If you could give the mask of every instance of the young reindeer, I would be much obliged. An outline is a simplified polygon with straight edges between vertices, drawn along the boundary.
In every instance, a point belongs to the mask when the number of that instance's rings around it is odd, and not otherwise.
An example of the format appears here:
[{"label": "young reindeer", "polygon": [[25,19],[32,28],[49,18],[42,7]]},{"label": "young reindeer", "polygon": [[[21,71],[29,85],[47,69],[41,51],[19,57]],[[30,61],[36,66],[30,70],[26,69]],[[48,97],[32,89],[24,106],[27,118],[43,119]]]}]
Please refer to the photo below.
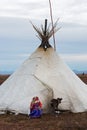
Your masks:
[{"label": "young reindeer", "polygon": [[60,109],[59,111],[58,107],[62,100],[62,98],[58,98],[56,99],[52,99],[50,103],[53,113],[57,114],[60,113]]}]

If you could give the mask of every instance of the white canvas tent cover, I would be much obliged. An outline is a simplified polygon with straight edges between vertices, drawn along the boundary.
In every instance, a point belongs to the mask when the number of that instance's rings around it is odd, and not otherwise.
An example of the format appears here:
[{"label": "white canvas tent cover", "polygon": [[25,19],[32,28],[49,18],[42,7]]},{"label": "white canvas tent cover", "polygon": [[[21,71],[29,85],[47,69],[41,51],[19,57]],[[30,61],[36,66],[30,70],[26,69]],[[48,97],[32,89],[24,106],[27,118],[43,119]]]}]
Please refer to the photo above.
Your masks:
[{"label": "white canvas tent cover", "polygon": [[10,76],[0,87],[0,112],[8,110],[13,112],[16,113],[20,113],[27,114],[29,109],[29,106],[31,101],[34,96],[38,96],[40,99],[43,105],[43,112],[49,112],[50,104],[50,100],[53,98],[58,98],[58,97],[63,99],[60,105],[59,106],[60,109],[65,110],[69,110],[76,113],[78,112],[82,112],[87,111],[87,85],[81,81],[69,67],[65,64],[57,53],[49,44],[48,42],[46,50],[42,48],[45,47],[44,44],[41,44],[31,56],[21,65],[19,69]]},{"label": "white canvas tent cover", "polygon": [[87,85],[86,85],[73,73],[61,59],[54,50],[53,48],[48,48],[47,51],[44,51],[43,48],[38,48],[22,65],[19,69],[8,78],[0,87],[0,110],[7,110],[12,111],[16,113],[22,113],[27,114],[29,109],[29,105],[33,96],[38,96],[42,102],[44,112],[48,112],[49,110],[50,99],[55,98],[62,97],[63,99],[62,103],[60,104],[59,108],[65,110],[69,110],[73,112],[82,112],[87,110]]}]

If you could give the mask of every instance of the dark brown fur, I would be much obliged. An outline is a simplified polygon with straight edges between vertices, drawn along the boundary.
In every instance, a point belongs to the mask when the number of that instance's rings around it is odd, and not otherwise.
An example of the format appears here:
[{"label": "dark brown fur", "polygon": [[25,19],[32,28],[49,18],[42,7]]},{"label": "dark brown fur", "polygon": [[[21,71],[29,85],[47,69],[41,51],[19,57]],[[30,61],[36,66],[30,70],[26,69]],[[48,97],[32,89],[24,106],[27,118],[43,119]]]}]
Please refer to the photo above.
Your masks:
[{"label": "dark brown fur", "polygon": [[56,99],[52,99],[50,105],[51,103],[51,106],[53,113],[56,113],[56,110],[58,112],[59,111],[58,107],[62,100],[62,98],[58,98]]}]

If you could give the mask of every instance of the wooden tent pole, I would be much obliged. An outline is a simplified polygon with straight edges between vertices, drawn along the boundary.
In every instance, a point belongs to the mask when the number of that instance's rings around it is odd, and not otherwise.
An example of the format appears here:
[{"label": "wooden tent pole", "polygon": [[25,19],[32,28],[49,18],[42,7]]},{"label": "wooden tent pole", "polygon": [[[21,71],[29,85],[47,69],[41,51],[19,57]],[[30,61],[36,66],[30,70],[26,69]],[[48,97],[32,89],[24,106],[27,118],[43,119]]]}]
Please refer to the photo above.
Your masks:
[{"label": "wooden tent pole", "polygon": [[50,10],[51,22],[52,23],[53,35],[54,47],[55,52],[56,50],[55,37],[54,32],[53,23],[52,10],[51,1],[49,0]]},{"label": "wooden tent pole", "polygon": [[45,23],[44,34],[46,37],[47,25],[47,19],[45,19]]}]

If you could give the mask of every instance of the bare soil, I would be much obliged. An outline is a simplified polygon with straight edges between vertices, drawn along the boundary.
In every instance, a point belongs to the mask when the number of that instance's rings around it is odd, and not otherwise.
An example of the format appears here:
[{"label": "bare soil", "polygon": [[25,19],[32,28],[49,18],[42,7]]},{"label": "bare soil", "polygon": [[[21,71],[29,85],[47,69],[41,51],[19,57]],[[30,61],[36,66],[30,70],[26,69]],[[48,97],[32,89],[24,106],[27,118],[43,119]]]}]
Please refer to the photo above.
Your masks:
[{"label": "bare soil", "polygon": [[[29,119],[28,115],[24,115],[20,114],[18,115],[10,114],[0,115],[0,130],[87,130],[87,112],[79,113],[73,113],[66,111],[68,112],[63,112],[57,115],[51,114],[43,114],[41,118],[31,119]],[[81,79],[82,80],[87,84],[87,74],[80,74],[78,75]],[[0,84],[2,84],[9,76],[10,75],[0,75]]]}]

